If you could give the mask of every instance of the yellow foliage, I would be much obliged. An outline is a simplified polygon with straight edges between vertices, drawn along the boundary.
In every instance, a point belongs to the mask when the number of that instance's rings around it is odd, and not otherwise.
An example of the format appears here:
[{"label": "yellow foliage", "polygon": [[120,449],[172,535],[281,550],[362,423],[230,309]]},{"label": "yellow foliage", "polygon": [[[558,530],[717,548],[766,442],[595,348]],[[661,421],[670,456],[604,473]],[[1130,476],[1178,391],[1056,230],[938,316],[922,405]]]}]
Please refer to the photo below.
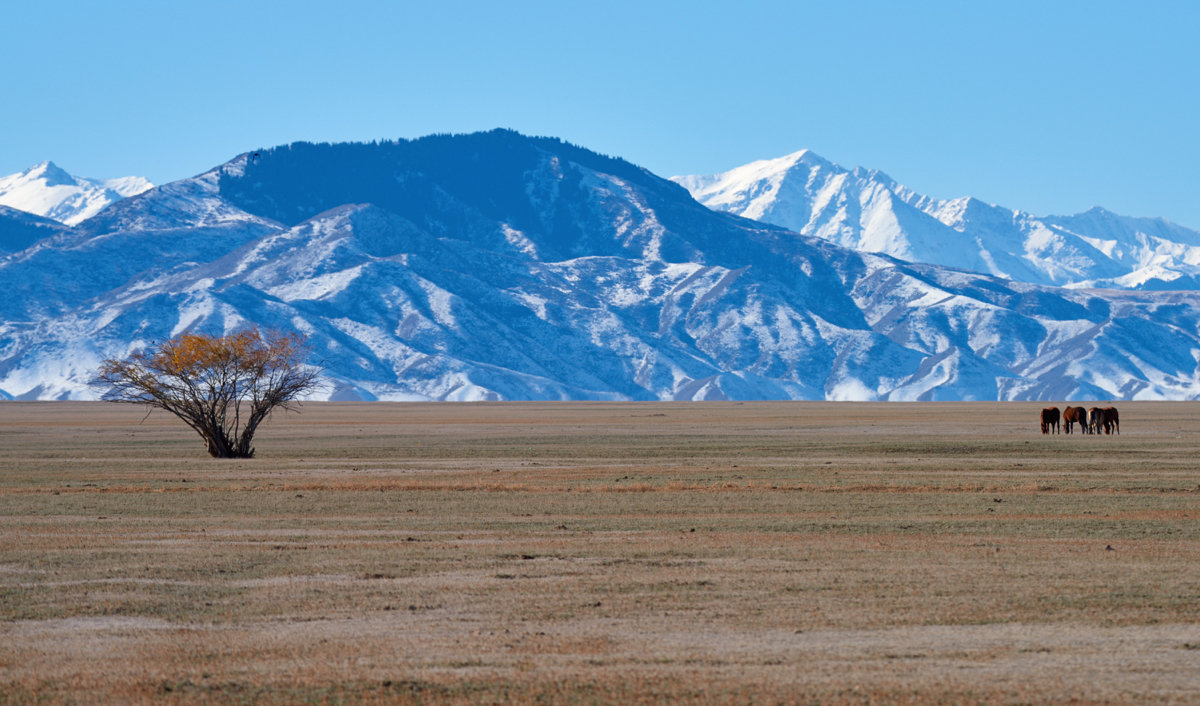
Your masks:
[{"label": "yellow foliage", "polygon": [[284,334],[271,331],[265,335],[256,327],[220,337],[197,333],[185,333],[165,343],[159,351],[147,361],[151,367],[169,374],[183,375],[207,368],[249,371],[296,365],[302,362],[299,358],[304,348],[304,339],[297,333]]}]

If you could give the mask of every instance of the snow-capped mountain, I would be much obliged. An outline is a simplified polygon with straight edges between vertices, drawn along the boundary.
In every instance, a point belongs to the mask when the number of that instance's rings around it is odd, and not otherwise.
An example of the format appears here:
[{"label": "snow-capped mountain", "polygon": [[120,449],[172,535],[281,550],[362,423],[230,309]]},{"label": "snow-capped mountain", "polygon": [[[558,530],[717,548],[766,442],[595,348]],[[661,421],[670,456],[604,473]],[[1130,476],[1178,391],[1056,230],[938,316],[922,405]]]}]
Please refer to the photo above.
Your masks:
[{"label": "snow-capped mountain", "polygon": [[204,174],[121,200],[83,223],[0,258],[0,287],[19,294],[0,301],[0,392],[11,398],[87,398],[98,363],[188,330],[224,332],[252,324],[307,333],[335,399],[1065,399],[1195,398],[1200,395],[1200,293],[1065,289],[1024,283],[859,252],[816,238],[705,208],[678,185],[626,162],[551,139],[495,131],[379,144],[293,145],[244,154]]},{"label": "snow-capped mountain", "polygon": [[144,192],[154,186],[143,177],[126,177],[103,180],[71,176],[52,162],[47,161],[16,174],[0,177],[0,205],[24,211],[70,225],[75,225],[96,214],[111,203]]},{"label": "snow-capped mountain", "polygon": [[779,158],[754,162],[717,175],[673,177],[700,201],[712,208],[780,226],[858,250],[888,254],[902,259],[962,268],[1026,282],[1073,287],[1110,287],[1130,289],[1200,289],[1200,233],[1159,219],[1123,217],[1098,208],[1079,215],[1041,217],[968,198],[938,200],[915,193],[877,170],[844,169],[807,150]]}]

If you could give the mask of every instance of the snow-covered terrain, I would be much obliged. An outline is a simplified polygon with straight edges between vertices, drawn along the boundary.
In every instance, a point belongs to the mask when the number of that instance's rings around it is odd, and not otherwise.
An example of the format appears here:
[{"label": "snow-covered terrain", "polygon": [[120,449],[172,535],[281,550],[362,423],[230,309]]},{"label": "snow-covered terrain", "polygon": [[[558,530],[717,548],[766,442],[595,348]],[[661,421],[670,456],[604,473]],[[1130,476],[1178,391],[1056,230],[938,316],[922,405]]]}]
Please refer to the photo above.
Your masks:
[{"label": "snow-covered terrain", "polygon": [[888,254],[903,259],[967,269],[1021,281],[1071,287],[1110,287],[1128,289],[1200,289],[1200,233],[1159,219],[1125,217],[1097,208],[1079,215],[1041,217],[967,198],[944,201],[917,194],[877,170],[844,169],[807,150],[779,158],[754,162],[717,175],[673,177],[703,203],[712,208],[780,226],[858,250]]},{"label": "snow-covered terrain", "polygon": [[0,301],[0,396],[25,399],[92,398],[100,392],[88,386],[99,362],[191,329],[219,333],[252,324],[307,333],[327,374],[327,398],[346,399],[1186,399],[1200,397],[1200,293],[1056,288],[869,254],[815,237],[707,209],[678,185],[630,164],[555,140],[495,131],[379,144],[291,145],[240,156],[208,172],[118,201],[91,219],[0,255],[0,287],[15,294]]},{"label": "snow-covered terrain", "polygon": [[0,177],[0,205],[34,214],[69,225],[75,225],[94,215],[113,202],[144,192],[154,186],[143,177],[126,177],[103,180],[71,176],[52,162],[47,161],[16,174]]}]

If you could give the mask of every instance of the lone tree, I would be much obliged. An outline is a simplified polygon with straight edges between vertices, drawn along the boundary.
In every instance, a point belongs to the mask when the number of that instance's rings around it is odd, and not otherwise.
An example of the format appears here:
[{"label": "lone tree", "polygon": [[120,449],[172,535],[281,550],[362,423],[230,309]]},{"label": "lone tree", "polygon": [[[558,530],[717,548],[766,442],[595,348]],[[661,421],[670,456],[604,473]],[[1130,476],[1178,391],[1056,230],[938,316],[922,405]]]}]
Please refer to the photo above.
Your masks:
[{"label": "lone tree", "polygon": [[209,453],[216,458],[249,458],[253,456],[252,438],[259,426],[275,408],[293,409],[298,396],[319,387],[319,369],[304,365],[311,350],[303,336],[251,329],[219,337],[187,332],[162,344],[157,351],[137,352],[126,360],[108,359],[101,363],[97,384],[107,387],[102,400],[145,405],[175,414],[203,437]]}]

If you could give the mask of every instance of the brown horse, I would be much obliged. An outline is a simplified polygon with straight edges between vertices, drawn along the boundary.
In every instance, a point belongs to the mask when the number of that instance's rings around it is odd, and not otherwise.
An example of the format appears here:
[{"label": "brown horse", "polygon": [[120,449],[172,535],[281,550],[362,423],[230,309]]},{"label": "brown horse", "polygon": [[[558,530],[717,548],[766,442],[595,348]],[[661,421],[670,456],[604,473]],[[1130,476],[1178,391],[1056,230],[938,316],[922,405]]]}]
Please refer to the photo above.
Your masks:
[{"label": "brown horse", "polygon": [[1082,433],[1087,433],[1088,428],[1087,415],[1087,411],[1082,407],[1075,407],[1067,406],[1063,411],[1062,417],[1064,433],[1068,434],[1072,433],[1073,424],[1078,423]]},{"label": "brown horse", "polygon": [[1041,411],[1041,430],[1043,434],[1051,433],[1051,429],[1055,433],[1059,433],[1060,411],[1056,406],[1050,408],[1046,408]]},{"label": "brown horse", "polygon": [[1107,416],[1105,410],[1097,407],[1093,407],[1089,409],[1089,424],[1091,429],[1091,433],[1096,434],[1100,434],[1102,430],[1107,431],[1108,427]]},{"label": "brown horse", "polygon": [[1117,409],[1114,407],[1108,407],[1103,410],[1105,414],[1105,432],[1119,434],[1119,415]]},{"label": "brown horse", "polygon": [[1083,406],[1075,407],[1077,415],[1077,419],[1080,425],[1082,432],[1086,434],[1091,434],[1091,429],[1088,420],[1088,412]]}]

